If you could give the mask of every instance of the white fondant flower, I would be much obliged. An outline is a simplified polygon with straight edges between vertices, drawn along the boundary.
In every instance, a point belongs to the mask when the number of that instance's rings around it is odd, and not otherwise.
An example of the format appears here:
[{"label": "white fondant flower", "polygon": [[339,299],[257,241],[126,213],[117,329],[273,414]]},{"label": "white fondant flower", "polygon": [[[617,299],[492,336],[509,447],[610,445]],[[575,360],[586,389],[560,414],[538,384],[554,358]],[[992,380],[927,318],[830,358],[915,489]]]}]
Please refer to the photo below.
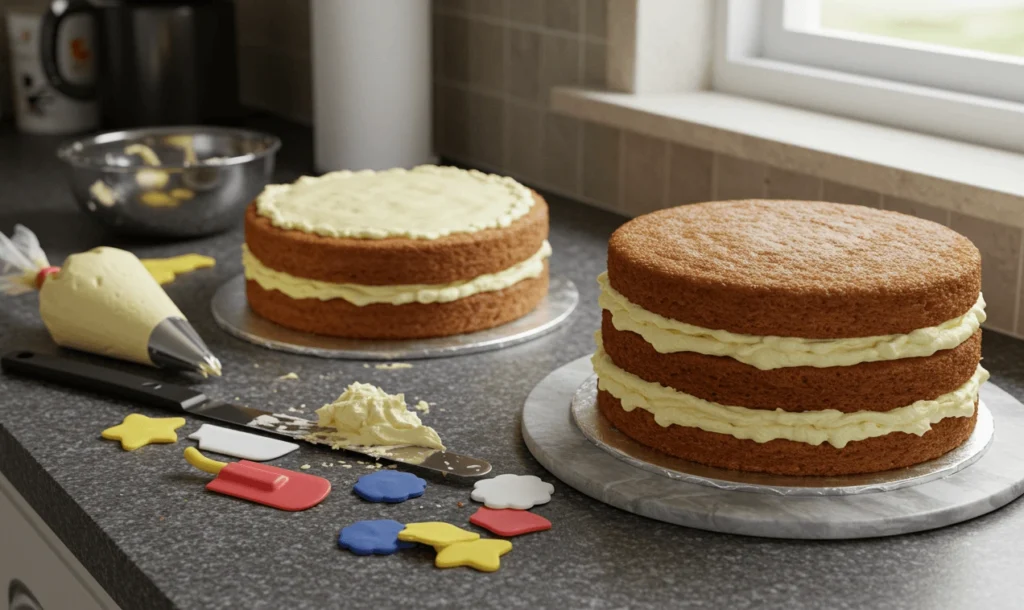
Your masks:
[{"label": "white fondant flower", "polygon": [[474,501],[481,502],[491,509],[511,509],[527,510],[535,506],[549,502],[554,491],[554,486],[532,475],[524,475],[505,474],[492,478],[476,482],[471,497]]}]

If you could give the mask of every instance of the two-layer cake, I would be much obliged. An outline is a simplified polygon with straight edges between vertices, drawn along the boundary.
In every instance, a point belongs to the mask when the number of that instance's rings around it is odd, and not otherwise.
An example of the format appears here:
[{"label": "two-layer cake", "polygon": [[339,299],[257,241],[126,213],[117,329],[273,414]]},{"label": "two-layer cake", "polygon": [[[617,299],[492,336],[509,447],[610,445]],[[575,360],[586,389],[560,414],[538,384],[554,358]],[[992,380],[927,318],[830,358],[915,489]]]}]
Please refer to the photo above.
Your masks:
[{"label": "two-layer cake", "polygon": [[423,166],[410,170],[334,172],[318,178],[305,177],[292,184],[268,186],[247,211],[243,255],[249,305],[256,313],[281,325],[306,332],[360,339],[411,339],[459,334],[498,326],[528,314],[548,292],[548,207],[539,195],[510,178],[449,167]]},{"label": "two-layer cake", "polygon": [[873,472],[915,464],[938,457],[965,442],[974,428],[979,387],[989,376],[979,364],[984,301],[980,293],[981,255],[969,240],[941,225],[901,214],[856,206],[814,202],[753,200],[705,203],[664,210],[634,219],[617,230],[609,243],[608,272],[600,277],[603,320],[593,364],[599,379],[599,409],[618,429],[639,442],[684,459],[722,468],[796,475],[832,475]]}]

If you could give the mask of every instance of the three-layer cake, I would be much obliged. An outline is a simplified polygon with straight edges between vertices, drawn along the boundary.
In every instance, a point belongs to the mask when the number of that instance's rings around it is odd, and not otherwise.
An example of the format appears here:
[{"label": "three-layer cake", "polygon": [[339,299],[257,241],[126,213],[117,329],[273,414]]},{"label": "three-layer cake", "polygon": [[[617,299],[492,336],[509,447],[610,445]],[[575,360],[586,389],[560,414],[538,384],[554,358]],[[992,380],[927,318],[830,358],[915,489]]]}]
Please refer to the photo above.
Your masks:
[{"label": "three-layer cake", "polygon": [[600,277],[603,320],[593,364],[599,379],[599,409],[618,429],[639,442],[684,459],[722,468],[796,475],[835,475],[881,471],[931,460],[962,444],[975,428],[979,387],[989,376],[979,364],[984,301],[980,293],[981,258],[971,241],[942,225],[905,215],[857,206],[817,202],[752,200],[704,203],[664,210],[633,219],[615,232],[609,244],[608,272]]}]

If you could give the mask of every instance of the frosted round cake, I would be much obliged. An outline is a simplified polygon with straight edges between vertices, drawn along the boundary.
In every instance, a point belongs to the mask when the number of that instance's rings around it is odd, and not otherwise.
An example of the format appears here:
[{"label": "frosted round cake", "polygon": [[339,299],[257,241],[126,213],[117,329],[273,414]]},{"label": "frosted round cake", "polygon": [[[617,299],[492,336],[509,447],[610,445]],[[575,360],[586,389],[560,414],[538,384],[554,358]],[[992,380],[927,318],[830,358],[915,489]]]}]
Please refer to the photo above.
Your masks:
[{"label": "frosted round cake", "polygon": [[450,167],[422,166],[409,170],[335,172],[319,177],[303,177],[294,183],[268,186],[247,211],[243,257],[249,304],[256,313],[283,326],[307,332],[359,339],[414,339],[467,333],[501,325],[531,312],[548,291],[548,208],[542,197],[510,178]]}]

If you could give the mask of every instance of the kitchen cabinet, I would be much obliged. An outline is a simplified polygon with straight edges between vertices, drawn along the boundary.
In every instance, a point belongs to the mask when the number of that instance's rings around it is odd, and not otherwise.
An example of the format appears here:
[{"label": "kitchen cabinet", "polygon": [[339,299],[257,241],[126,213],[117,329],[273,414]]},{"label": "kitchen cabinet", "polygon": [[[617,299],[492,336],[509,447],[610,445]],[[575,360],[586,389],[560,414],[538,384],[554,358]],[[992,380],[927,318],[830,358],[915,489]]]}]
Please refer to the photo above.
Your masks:
[{"label": "kitchen cabinet", "polygon": [[0,584],[4,598],[0,602],[0,607],[12,610],[116,610],[118,607],[67,548],[17,492],[5,477],[0,475],[0,571]]}]

